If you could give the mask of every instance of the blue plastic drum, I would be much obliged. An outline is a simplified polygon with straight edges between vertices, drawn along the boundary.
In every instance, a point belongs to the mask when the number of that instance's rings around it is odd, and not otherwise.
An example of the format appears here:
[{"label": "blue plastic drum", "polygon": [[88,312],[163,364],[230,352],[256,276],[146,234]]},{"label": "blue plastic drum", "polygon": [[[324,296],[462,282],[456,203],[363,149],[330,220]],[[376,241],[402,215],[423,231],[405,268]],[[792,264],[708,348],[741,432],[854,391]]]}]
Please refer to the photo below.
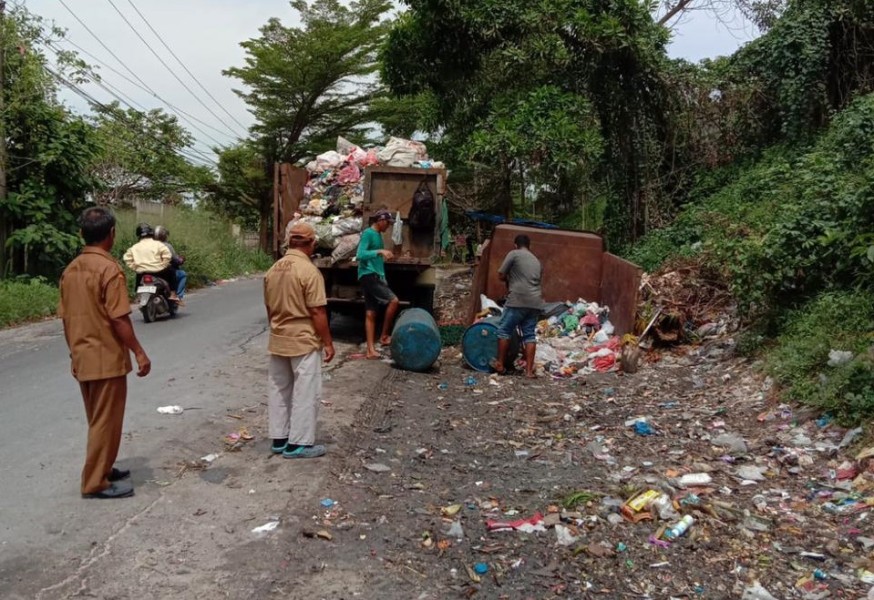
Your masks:
[{"label": "blue plastic drum", "polygon": [[430,369],[439,357],[441,349],[441,341],[439,329],[433,318],[427,311],[417,308],[412,308],[402,312],[396,321],[392,334],[390,349],[392,358],[397,366],[401,369],[418,372],[423,372]]},{"label": "blue plastic drum", "polygon": [[[488,373],[492,370],[490,364],[497,357],[498,345],[498,325],[500,321],[500,316],[493,316],[482,320],[468,327],[462,338],[462,353],[466,363],[475,370]],[[514,360],[518,353],[520,341],[517,332],[511,340],[508,356],[508,362]]]}]

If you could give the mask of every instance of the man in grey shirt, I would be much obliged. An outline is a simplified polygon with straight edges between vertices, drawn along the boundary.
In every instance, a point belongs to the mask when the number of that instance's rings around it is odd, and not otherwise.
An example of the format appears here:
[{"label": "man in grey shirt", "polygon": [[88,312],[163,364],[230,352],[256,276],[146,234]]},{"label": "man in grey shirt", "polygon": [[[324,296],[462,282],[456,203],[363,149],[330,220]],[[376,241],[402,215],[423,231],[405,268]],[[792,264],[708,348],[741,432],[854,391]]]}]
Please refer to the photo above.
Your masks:
[{"label": "man in grey shirt", "polygon": [[526,235],[517,235],[514,241],[516,249],[509,252],[498,272],[499,278],[508,284],[509,293],[498,329],[498,356],[492,366],[496,372],[503,374],[506,370],[505,365],[512,335],[517,328],[521,328],[527,378],[534,378],[534,363],[536,351],[536,327],[543,305],[541,286],[542,264],[530,250],[530,238]]}]

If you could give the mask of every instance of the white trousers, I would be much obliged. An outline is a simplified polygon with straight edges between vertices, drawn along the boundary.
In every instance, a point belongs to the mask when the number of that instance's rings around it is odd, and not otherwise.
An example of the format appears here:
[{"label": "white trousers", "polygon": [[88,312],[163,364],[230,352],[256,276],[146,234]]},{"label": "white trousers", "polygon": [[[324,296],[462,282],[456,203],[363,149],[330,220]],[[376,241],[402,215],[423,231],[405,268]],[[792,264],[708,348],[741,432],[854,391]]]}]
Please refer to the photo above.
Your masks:
[{"label": "white trousers", "polygon": [[295,357],[280,356],[271,354],[268,369],[268,400],[269,436],[273,439],[288,438],[288,443],[300,445],[311,445],[315,443],[316,427],[322,392],[322,351],[314,351],[306,355]]}]

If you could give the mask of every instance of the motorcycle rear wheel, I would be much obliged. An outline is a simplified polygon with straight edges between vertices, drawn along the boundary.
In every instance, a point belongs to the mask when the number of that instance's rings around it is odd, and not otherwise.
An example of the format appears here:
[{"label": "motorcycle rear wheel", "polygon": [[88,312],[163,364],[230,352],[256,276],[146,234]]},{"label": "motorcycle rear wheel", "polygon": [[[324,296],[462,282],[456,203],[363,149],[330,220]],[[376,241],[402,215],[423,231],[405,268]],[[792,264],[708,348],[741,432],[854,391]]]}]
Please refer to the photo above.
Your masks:
[{"label": "motorcycle rear wheel", "polygon": [[154,301],[150,299],[150,301],[145,305],[141,309],[145,323],[151,323],[155,321],[157,316],[157,310]]}]

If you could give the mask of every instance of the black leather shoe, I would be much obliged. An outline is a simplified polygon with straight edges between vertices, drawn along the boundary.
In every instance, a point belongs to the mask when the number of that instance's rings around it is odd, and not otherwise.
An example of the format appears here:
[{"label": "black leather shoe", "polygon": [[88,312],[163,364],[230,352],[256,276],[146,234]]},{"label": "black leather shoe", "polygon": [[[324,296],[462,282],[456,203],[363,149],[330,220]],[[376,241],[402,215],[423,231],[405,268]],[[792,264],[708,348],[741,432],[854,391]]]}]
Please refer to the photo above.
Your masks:
[{"label": "black leather shoe", "polygon": [[113,482],[125,479],[130,476],[130,470],[123,470],[115,468],[112,468],[111,472],[109,473],[107,477],[110,482]]},{"label": "black leather shoe", "polygon": [[111,484],[109,487],[99,492],[88,494],[83,494],[81,497],[91,499],[111,499],[128,497],[134,495],[134,488],[130,483],[124,482],[117,482]]}]

